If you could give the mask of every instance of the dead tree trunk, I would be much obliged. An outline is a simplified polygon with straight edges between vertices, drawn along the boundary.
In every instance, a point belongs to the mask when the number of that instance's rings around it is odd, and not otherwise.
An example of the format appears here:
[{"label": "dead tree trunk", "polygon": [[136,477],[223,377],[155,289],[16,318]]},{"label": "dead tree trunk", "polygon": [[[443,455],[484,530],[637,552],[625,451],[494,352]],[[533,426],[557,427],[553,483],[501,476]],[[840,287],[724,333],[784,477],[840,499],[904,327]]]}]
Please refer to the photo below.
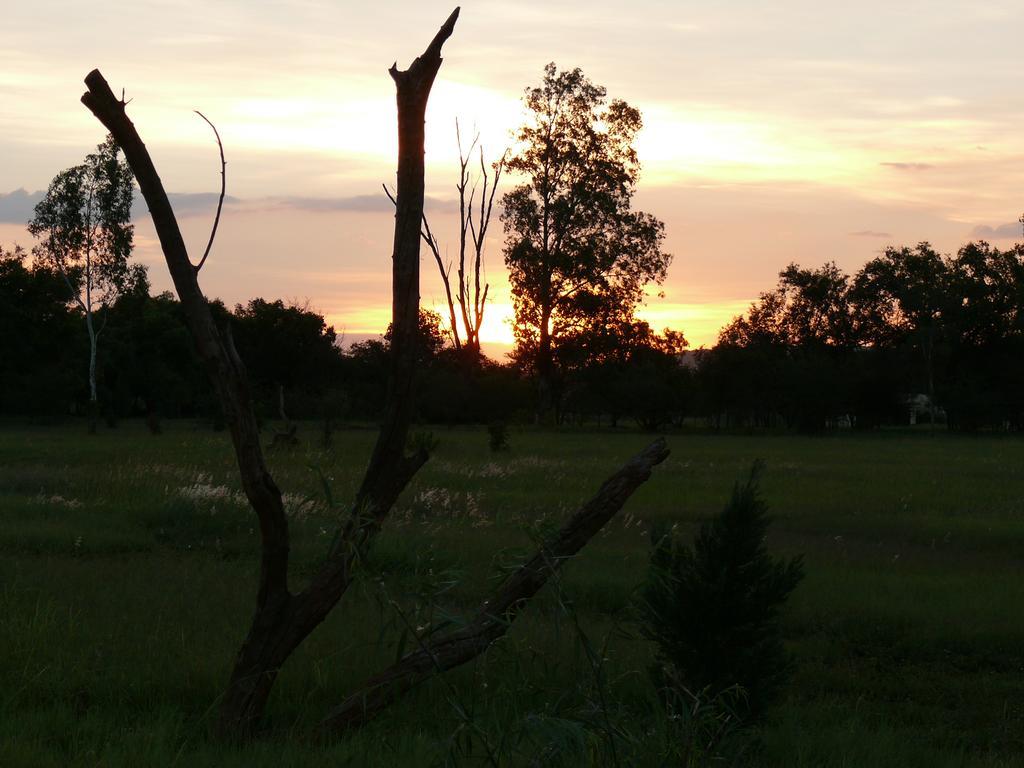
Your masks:
[{"label": "dead tree trunk", "polygon": [[262,717],[276,674],[291,653],[326,616],[348,588],[356,560],[410,479],[428,458],[423,450],[409,457],[405,452],[411,409],[419,299],[419,244],[424,192],[424,117],[428,96],[441,63],[440,50],[454,28],[459,9],[455,10],[423,53],[407,70],[389,69],[397,88],[399,143],[398,186],[393,262],[393,332],[388,400],[381,430],[349,519],[323,567],[303,592],[292,595],[287,582],[289,535],[280,492],[265,465],[245,374],[227,330],[217,330],[197,280],[198,268],[191,263],[170,203],[146,148],[125,112],[125,102],[117,99],[100,73],[94,70],[86,78],[87,91],[81,100],[117,139],[134,173],[147,203],[191,331],[220,399],[231,433],[246,495],[260,520],[262,557],[256,614],[239,654],[220,708],[220,731],[231,738],[248,735]]},{"label": "dead tree trunk", "polygon": [[[479,362],[481,347],[479,336],[488,299],[489,285],[485,283],[481,291],[484,268],[483,257],[487,231],[500,178],[505,166],[507,152],[493,165],[494,177],[492,185],[485,162],[483,147],[479,147],[480,173],[477,179],[472,179],[469,169],[474,149],[479,141],[479,133],[475,136],[468,150],[464,153],[458,121],[456,121],[456,132],[460,162],[460,177],[458,182],[460,231],[456,295],[454,299],[451,281],[452,264],[445,265],[438,242],[431,229],[427,217],[423,217],[422,237],[432,251],[445,291],[453,343],[457,351],[466,350],[468,360],[474,363]],[[455,305],[457,301],[465,336],[464,342],[460,334]],[[472,244],[473,253],[467,267],[467,244]],[[474,207],[478,184],[481,188],[476,211]]]},{"label": "dead tree trunk", "polygon": [[[96,69],[85,78],[88,90],[81,99],[119,143],[145,197],[190,330],[219,397],[232,438],[244,491],[258,518],[261,535],[261,564],[255,616],[237,657],[219,710],[219,731],[228,738],[245,738],[259,724],[278,671],[297,646],[322,622],[351,584],[357,564],[402,490],[428,458],[423,449],[407,455],[419,308],[419,247],[424,195],[424,117],[428,96],[441,63],[440,50],[452,32],[459,12],[455,10],[423,53],[407,70],[389,69],[397,89],[399,149],[393,267],[391,368],[385,415],[372,456],[348,518],[325,561],[306,588],[295,595],[288,588],[289,534],[280,492],[266,467],[245,373],[227,328],[217,329],[196,278],[210,247],[198,266],[192,264],[160,178],[137,131],[102,75]],[[468,661],[501,635],[523,603],[541,588],[551,572],[586,543],[649,475],[652,467],[668,455],[663,443],[656,442],[615,475],[535,557],[510,577],[464,629],[427,640],[423,649],[372,679],[324,722],[329,729],[360,723],[424,677]]]}]

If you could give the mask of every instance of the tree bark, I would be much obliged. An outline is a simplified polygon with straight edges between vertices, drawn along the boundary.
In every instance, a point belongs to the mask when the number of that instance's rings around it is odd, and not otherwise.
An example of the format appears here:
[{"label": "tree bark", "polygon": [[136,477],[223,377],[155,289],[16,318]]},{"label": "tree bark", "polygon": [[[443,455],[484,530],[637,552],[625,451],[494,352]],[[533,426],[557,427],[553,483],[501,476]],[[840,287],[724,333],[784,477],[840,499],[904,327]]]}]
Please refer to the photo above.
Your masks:
[{"label": "tree bark", "polygon": [[495,641],[505,634],[522,608],[563,564],[580,550],[622,507],[631,494],[650,477],[652,469],[670,454],[663,438],[659,438],[607,479],[593,498],[580,508],[559,531],[543,544],[530,560],[508,576],[493,594],[481,604],[475,617],[464,626],[447,633],[421,638],[417,649],[409,653],[393,666],[368,679],[321,723],[321,731],[336,731],[359,726],[417,684],[430,677],[466,663],[482,653]]},{"label": "tree bark", "polygon": [[[292,598],[287,585],[289,535],[280,492],[266,466],[243,365],[237,354],[228,328],[218,329],[197,281],[197,272],[191,263],[172,208],[147,150],[125,110],[125,102],[118,100],[99,71],[95,69],[84,79],[89,90],[82,96],[82,101],[114,136],[132,169],[150,211],[175,288],[183,307],[186,321],[220,401],[231,436],[245,494],[258,518],[261,537],[261,559],[256,611],[249,639],[261,634],[267,627],[276,627],[290,615]],[[255,688],[269,687],[273,674],[258,676],[248,682]]]},{"label": "tree bark", "polygon": [[232,342],[229,329],[218,330],[197,281],[197,270],[191,263],[170,203],[151,159],[124,107],[97,69],[85,78],[88,89],[81,100],[112,134],[124,152],[146,200],[189,327],[222,405],[231,433],[244,491],[260,522],[262,553],[256,612],[248,634],[238,654],[220,709],[219,730],[225,737],[247,737],[261,720],[277,672],[294,649],[319,625],[349,587],[355,565],[403,489],[428,457],[423,449],[408,457],[405,451],[411,414],[419,304],[419,244],[424,192],[424,118],[428,96],[441,63],[440,50],[452,32],[459,13],[456,8],[422,55],[406,70],[389,69],[397,89],[399,151],[393,271],[391,367],[385,415],[376,444],[350,516],[326,562],[305,590],[294,596],[288,589],[289,534],[280,492],[266,468],[244,369]]}]

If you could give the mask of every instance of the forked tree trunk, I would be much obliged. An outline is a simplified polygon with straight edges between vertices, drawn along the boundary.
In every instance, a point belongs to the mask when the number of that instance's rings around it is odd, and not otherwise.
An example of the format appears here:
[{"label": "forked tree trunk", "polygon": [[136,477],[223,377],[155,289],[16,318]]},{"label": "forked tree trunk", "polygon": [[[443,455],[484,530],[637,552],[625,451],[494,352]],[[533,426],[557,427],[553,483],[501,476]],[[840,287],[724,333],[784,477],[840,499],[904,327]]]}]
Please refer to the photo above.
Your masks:
[{"label": "forked tree trunk", "polygon": [[[428,457],[422,449],[409,456],[405,451],[410,424],[419,304],[419,248],[424,189],[424,116],[429,92],[441,62],[440,52],[459,16],[456,8],[425,51],[406,71],[389,70],[397,88],[399,150],[393,270],[391,367],[385,415],[372,456],[348,517],[323,565],[304,590],[294,595],[288,588],[289,533],[280,493],[265,464],[247,381],[228,328],[217,329],[197,280],[198,268],[191,263],[166,194],[148,153],[124,108],[98,70],[88,74],[83,102],[111,132],[124,152],[146,200],[189,327],[220,400],[230,430],[244,491],[260,522],[261,564],[255,614],[220,704],[219,731],[228,738],[249,736],[262,718],[276,675],[293,650],[320,624],[350,586],[357,565],[401,492]],[[422,649],[406,656],[393,668],[373,677],[323,723],[327,731],[360,723],[424,677],[470,660],[503,634],[521,606],[542,586],[551,573],[588,541],[649,475],[651,468],[668,454],[659,440],[612,477],[597,494],[534,558],[507,579],[468,626],[425,642],[431,664],[425,663]]]},{"label": "forked tree trunk", "polygon": [[302,593],[291,594],[287,580],[289,536],[279,490],[265,465],[244,370],[227,329],[216,328],[161,181],[146,148],[125,112],[125,103],[117,99],[100,73],[94,70],[85,78],[89,90],[81,99],[113,135],[124,152],[146,200],[191,331],[221,401],[234,444],[244,490],[260,521],[262,556],[256,614],[239,654],[220,708],[220,732],[233,738],[248,735],[261,718],[277,672],[295,648],[319,625],[349,587],[355,564],[403,489],[428,457],[422,450],[409,457],[405,452],[411,411],[419,301],[419,244],[424,192],[424,118],[428,96],[441,63],[440,50],[452,32],[459,12],[455,10],[420,57],[405,71],[389,69],[397,89],[399,152],[393,267],[393,330],[388,397],[383,424],[350,517],[321,569]]}]

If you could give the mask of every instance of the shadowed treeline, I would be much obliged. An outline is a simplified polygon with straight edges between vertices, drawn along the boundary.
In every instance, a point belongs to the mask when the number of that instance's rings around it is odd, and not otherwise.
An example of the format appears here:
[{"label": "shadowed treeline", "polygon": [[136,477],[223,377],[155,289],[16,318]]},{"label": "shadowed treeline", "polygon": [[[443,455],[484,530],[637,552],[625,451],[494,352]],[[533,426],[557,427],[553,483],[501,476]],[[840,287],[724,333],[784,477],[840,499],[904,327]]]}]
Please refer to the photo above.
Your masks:
[{"label": "shadowed treeline", "polygon": [[[814,270],[791,265],[780,273],[779,284],[723,329],[716,347],[687,352],[681,333],[656,334],[643,321],[599,323],[554,348],[560,380],[553,422],[618,426],[632,423],[651,430],[692,424],[714,428],[785,428],[809,432],[839,427],[866,429],[934,420],[956,430],[1019,429],[1024,423],[1024,246],[1005,250],[977,241],[944,258],[925,242],[913,248],[891,248],[850,277],[830,263]],[[259,417],[367,421],[379,419],[385,399],[389,335],[342,348],[333,328],[313,309],[255,298],[231,310],[215,301],[214,312],[229,321],[251,378]],[[43,263],[32,263],[22,251],[5,251],[0,258],[0,311],[12,351],[2,362],[6,396],[0,405],[3,414],[53,418],[87,412],[86,362],[88,351],[80,309],[68,301],[63,280]],[[106,331],[97,374],[101,406],[109,421],[131,416],[201,418],[217,424],[217,410],[182,322],[180,305],[169,293],[151,296],[144,281],[104,310]],[[421,312],[416,419],[433,423],[479,423],[534,420],[538,394],[531,368],[521,354],[505,365],[452,348],[439,315]]]},{"label": "shadowed treeline", "polygon": [[809,432],[840,424],[861,428],[913,421],[945,421],[950,428],[967,431],[983,428],[1020,429],[1024,424],[1024,302],[1024,247],[1018,245],[1003,251],[981,240],[963,246],[955,256],[941,256],[926,241],[912,248],[890,248],[850,277],[831,263],[814,270],[791,265],[781,272],[777,288],[760,296],[747,313],[723,329],[716,349],[704,354],[702,369],[707,412],[720,422],[750,425],[782,424]]}]

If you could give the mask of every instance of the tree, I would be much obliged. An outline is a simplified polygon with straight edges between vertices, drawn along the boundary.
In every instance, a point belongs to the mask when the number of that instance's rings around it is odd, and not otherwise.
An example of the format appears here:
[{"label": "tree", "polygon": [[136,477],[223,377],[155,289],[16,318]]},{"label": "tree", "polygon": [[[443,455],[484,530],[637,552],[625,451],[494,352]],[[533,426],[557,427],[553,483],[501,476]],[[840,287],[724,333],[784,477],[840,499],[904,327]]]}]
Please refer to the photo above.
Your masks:
[{"label": "tree", "polygon": [[[300,592],[289,588],[290,535],[281,492],[265,462],[244,368],[227,327],[218,327],[198,283],[198,267],[191,262],[170,203],[147,149],[125,111],[126,103],[116,98],[99,70],[87,75],[83,103],[116,138],[134,172],[147,203],[190,330],[218,397],[231,435],[244,492],[259,522],[261,556],[255,615],[234,664],[228,686],[220,702],[220,733],[232,738],[248,737],[260,723],[279,670],[297,647],[319,626],[347,591],[399,495],[430,456],[425,441],[410,441],[419,317],[419,252],[424,193],[424,119],[428,96],[441,63],[441,48],[453,31],[459,12],[456,8],[423,53],[404,71],[394,66],[389,70],[398,94],[398,163],[394,249],[392,257],[392,330],[388,392],[377,441],[346,521],[340,526],[320,566]],[[614,516],[669,452],[663,440],[656,440],[608,478],[594,496],[587,502],[521,566],[512,570],[464,624],[429,626],[415,636],[417,647],[359,685],[320,723],[323,731],[336,731],[359,726],[420,682],[477,658],[505,633],[528,600]]]},{"label": "tree", "polygon": [[96,374],[98,340],[104,328],[106,316],[98,329],[94,316],[97,310],[108,305],[135,282],[145,277],[142,265],[131,266],[128,262],[133,246],[133,227],[130,223],[133,191],[133,176],[114,139],[109,136],[83,163],[61,172],[51,182],[44,198],[37,205],[28,227],[31,234],[42,241],[35,250],[36,256],[61,274],[69,292],[84,314],[90,345],[89,364],[90,432],[95,432],[98,401]]},{"label": "tree", "polygon": [[857,339],[850,294],[851,290],[849,277],[839,269],[833,261],[817,269],[808,269],[792,263],[779,273],[779,283],[775,290],[761,295],[758,301],[751,305],[746,316],[738,317],[721,332],[721,341],[742,346],[763,342],[795,347],[817,347],[846,348],[856,345]]},{"label": "tree", "polygon": [[935,421],[936,372],[942,332],[943,309],[949,295],[949,266],[928,242],[921,242],[914,249],[888,247],[883,255],[867,263],[856,276],[852,290],[864,328],[863,336],[873,344],[892,345],[906,343],[915,348],[922,359],[924,377],[923,388],[929,397],[931,421]]},{"label": "tree", "polygon": [[[251,377],[264,396],[277,401],[277,409],[286,426],[291,425],[285,407],[285,394],[301,388],[308,396],[325,392],[338,372],[340,352],[336,346],[337,337],[334,328],[328,325],[322,315],[305,306],[255,298],[246,305],[237,305],[233,314],[234,339]],[[310,415],[307,407],[305,415]]]},{"label": "tree", "polygon": [[81,318],[77,306],[73,307],[63,277],[40,260],[30,261],[26,250],[16,245],[11,250],[0,246],[0,328],[4,329],[3,353],[0,357],[0,377],[5,395],[0,402],[0,409],[6,414],[52,415],[69,412],[75,396],[83,388],[84,376],[86,357],[83,338],[76,344]]},{"label": "tree", "polygon": [[569,372],[565,408],[567,412],[576,411],[581,418],[587,411],[609,416],[612,427],[617,426],[619,417],[630,415],[645,429],[655,431],[671,420],[682,420],[688,375],[680,363],[688,343],[681,332],[665,329],[662,335],[655,333],[646,322],[635,320],[627,323],[593,323],[591,328],[564,341],[558,349],[558,364]]},{"label": "tree", "polygon": [[[424,214],[422,236],[433,254],[445,291],[453,344],[457,352],[465,349],[469,361],[476,363],[480,360],[480,331],[483,322],[490,285],[485,282],[484,249],[495,197],[505,164],[506,154],[493,164],[494,178],[490,179],[486,165],[483,146],[479,146],[479,175],[472,179],[469,169],[474,149],[479,141],[479,133],[475,136],[467,151],[463,152],[460,129],[456,120],[456,133],[459,150],[460,173],[457,188],[459,195],[459,252],[454,301],[451,279],[452,263],[445,264],[440,252],[440,246]],[[455,306],[457,301],[465,339],[460,335]]]},{"label": "tree", "polygon": [[160,416],[179,416],[201,411],[206,389],[203,385],[203,374],[194,345],[184,324],[180,305],[168,291],[152,297],[140,289],[122,295],[109,310],[110,316],[101,379],[106,384],[108,407],[121,414],[143,413],[152,432],[160,432]]},{"label": "tree", "polygon": [[671,257],[661,250],[665,226],[655,217],[629,208],[641,168],[632,142],[642,125],[640,113],[622,100],[607,102],[605,89],[590,82],[579,69],[559,72],[553,63],[546,66],[541,86],[527,90],[523,101],[531,117],[518,131],[519,151],[506,162],[508,171],[526,176],[526,181],[502,196],[505,252],[514,301],[516,338],[519,358],[529,361],[540,388],[540,413],[558,402],[555,350],[563,340],[586,330],[594,317],[614,312],[628,323],[648,284],[664,281]]}]

